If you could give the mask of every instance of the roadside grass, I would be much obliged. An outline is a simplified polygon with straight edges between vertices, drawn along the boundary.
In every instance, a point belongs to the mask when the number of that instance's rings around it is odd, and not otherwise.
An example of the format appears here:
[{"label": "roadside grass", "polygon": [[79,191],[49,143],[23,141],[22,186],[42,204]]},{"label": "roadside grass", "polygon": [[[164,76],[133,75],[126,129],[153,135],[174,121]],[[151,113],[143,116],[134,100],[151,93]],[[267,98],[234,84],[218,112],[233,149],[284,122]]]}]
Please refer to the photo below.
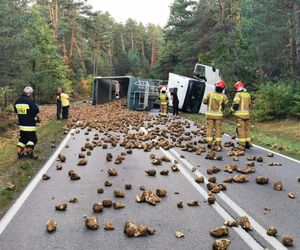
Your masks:
[{"label": "roadside grass", "polygon": [[[300,160],[300,122],[297,120],[291,120],[287,119],[283,120],[264,122],[252,122],[251,131],[251,135],[253,139],[253,143],[264,147],[279,153],[281,153],[294,158]],[[226,133],[230,135],[235,135],[235,122],[233,118],[225,118],[222,124],[222,130]],[[193,121],[205,124],[205,116],[201,114],[184,114],[184,117]]]},{"label": "roadside grass", "polygon": [[[58,145],[64,135],[62,129],[62,128],[66,123],[66,121],[58,122],[51,120],[40,128],[38,130],[38,143],[35,150],[35,154],[39,156],[39,160],[30,160],[28,159],[18,160],[16,156],[16,145],[18,138],[16,134],[10,138],[0,137],[2,141],[0,148],[0,217],[4,212],[4,211],[11,202],[24,188],[35,175],[43,164],[55,149],[50,146],[53,144]],[[12,190],[8,188],[9,184],[10,183],[17,186]]]}]

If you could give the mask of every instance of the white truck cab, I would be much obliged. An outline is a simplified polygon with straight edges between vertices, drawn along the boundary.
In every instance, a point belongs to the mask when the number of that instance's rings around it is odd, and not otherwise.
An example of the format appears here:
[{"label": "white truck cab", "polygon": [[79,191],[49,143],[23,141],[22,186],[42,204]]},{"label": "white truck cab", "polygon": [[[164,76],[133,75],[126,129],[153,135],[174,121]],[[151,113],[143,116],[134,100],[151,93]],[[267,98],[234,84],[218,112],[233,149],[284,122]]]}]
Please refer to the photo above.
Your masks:
[{"label": "white truck cab", "polygon": [[[194,78],[178,75],[173,73],[169,73],[168,85],[167,89],[170,96],[170,92],[176,92],[179,100],[179,107],[183,112],[200,113],[205,113],[207,109],[206,105],[202,105],[202,101],[205,95],[215,90],[215,83],[221,80],[218,69],[214,67],[206,65],[200,64],[196,64],[194,70]],[[169,96],[170,101],[169,104],[172,105],[171,97]]]}]

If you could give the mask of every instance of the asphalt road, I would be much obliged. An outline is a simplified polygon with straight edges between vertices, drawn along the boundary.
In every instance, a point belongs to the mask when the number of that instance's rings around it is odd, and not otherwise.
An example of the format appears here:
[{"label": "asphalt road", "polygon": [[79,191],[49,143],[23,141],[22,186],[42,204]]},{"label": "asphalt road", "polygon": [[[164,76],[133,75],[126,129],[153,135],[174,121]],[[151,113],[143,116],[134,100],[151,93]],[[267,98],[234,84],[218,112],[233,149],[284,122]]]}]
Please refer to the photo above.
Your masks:
[{"label": "asphalt road", "polygon": [[[298,162],[276,155],[271,158],[266,157],[268,152],[254,147],[243,156],[237,162],[233,162],[232,157],[226,157],[227,149],[222,150],[223,161],[204,160],[205,152],[200,156],[194,153],[184,152],[179,148],[166,151],[158,149],[148,152],[138,149],[134,149],[132,154],[126,155],[124,161],[119,165],[106,161],[106,155],[109,151],[115,157],[126,150],[118,145],[107,149],[96,147],[91,151],[91,156],[87,156],[88,164],[84,166],[77,166],[78,154],[88,138],[92,141],[94,135],[98,131],[91,131],[87,136],[84,129],[78,134],[74,134],[65,142],[68,148],[61,144],[62,152],[67,158],[62,170],[56,170],[57,161],[51,162],[46,172],[52,178],[46,182],[39,178],[37,184],[20,206],[14,207],[15,213],[9,213],[11,218],[4,217],[1,222],[0,229],[0,249],[6,250],[23,249],[27,250],[46,249],[211,249],[214,238],[210,236],[209,231],[214,228],[223,225],[225,217],[231,217],[238,220],[242,215],[248,215],[254,230],[247,232],[241,228],[230,228],[228,239],[232,241],[229,249],[285,249],[281,243],[281,238],[286,235],[291,235],[294,239],[294,246],[290,249],[300,249],[300,227],[299,223],[300,213],[299,188],[300,166]],[[226,184],[227,190],[217,195],[217,204],[210,206],[206,201],[206,184],[198,184],[193,181],[196,176],[202,174],[206,177],[210,177],[206,172],[208,167],[215,166],[222,168],[227,164],[234,163],[241,168],[246,166],[247,160],[246,155],[264,156],[264,163],[255,163],[256,173],[249,175],[250,182],[243,184]],[[139,189],[141,185],[154,190],[163,186],[169,193],[155,207],[145,203],[137,203],[135,199],[136,195],[142,193]],[[138,224],[143,224],[156,229],[155,235],[139,238],[129,238],[123,233],[124,225],[128,219]],[[124,203],[126,207],[119,210],[112,208],[105,208],[102,214],[93,214],[92,205],[107,198]],[[180,172],[172,172],[170,168],[172,162],[165,162],[160,166],[152,166],[150,158],[150,153],[159,156],[167,155],[170,159],[179,161]],[[87,230],[84,223],[84,215],[98,216],[99,224],[99,229],[95,231]],[[126,190],[125,198],[114,198],[114,192],[116,188],[124,188],[125,183],[132,183],[132,190]],[[58,227],[56,232],[50,234],[45,231],[46,222],[51,219],[57,221]],[[269,177],[269,184],[261,186],[255,183],[255,178],[261,175]],[[270,226],[276,226],[279,234],[275,237],[266,236],[265,230]],[[68,171],[72,169],[80,175],[81,179],[77,181],[71,181],[68,176]],[[112,167],[118,169],[118,177],[109,177],[106,170]],[[215,175],[218,183],[231,174],[222,171]],[[282,191],[273,191],[273,183],[280,180],[284,187]],[[115,226],[114,231],[106,231],[102,228],[107,220]],[[56,211],[54,206],[60,203],[67,203],[67,211]],[[199,207],[189,207],[185,203],[193,199],[200,201]],[[151,168],[157,169],[156,177],[147,176],[144,171]],[[160,175],[159,170],[169,169],[171,173],[167,176]],[[175,231],[181,231],[186,235],[182,238],[175,238]],[[282,166],[268,166],[268,161],[280,162]],[[296,192],[296,199],[288,198],[288,192]],[[69,203],[69,199],[74,196],[78,198],[78,203]],[[177,204],[180,200],[184,201],[184,209],[177,208]],[[111,187],[104,187],[105,180],[109,180],[113,183]],[[104,188],[104,194],[97,194],[97,188]],[[192,166],[198,166],[195,172],[190,171]],[[270,207],[272,211],[265,211],[264,207]],[[192,124],[190,130],[196,129]],[[100,133],[100,138],[106,137]],[[229,140],[225,135],[224,141]],[[195,142],[200,138],[194,137]],[[178,157],[183,154],[185,158]],[[2,225],[5,218],[6,224]]]}]

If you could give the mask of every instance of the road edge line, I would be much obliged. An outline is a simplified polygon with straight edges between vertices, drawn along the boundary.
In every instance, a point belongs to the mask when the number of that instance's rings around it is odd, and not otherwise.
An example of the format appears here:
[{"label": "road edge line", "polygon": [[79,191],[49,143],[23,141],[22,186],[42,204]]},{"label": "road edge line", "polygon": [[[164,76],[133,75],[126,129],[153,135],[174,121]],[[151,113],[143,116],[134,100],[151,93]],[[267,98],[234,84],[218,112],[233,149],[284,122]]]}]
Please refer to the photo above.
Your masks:
[{"label": "road edge line", "polygon": [[[251,249],[261,250],[265,248],[264,247],[256,241],[254,237],[248,233],[243,229],[239,226],[240,227],[231,227]],[[204,198],[207,199],[208,195],[208,194],[205,189],[194,181],[194,180],[188,173],[180,163],[179,168],[181,173]],[[215,204],[211,205],[220,216],[226,221],[227,220],[231,220],[229,221],[235,220],[223,207],[216,202]],[[170,153],[161,148],[160,149],[167,157],[175,159],[172,157],[172,153]]]},{"label": "road edge line", "polygon": [[71,135],[75,130],[73,129],[69,131],[69,132],[61,142],[58,148],[54,151],[52,155],[31,181],[27,186],[22,193],[9,209],[1,220],[0,223],[0,236],[16,214],[30,195],[42,178],[42,175],[45,174],[52,164],[56,159],[58,155],[61,151],[69,139],[70,139]]},{"label": "road edge line", "polygon": [[[236,203],[228,196],[223,192],[222,191],[216,196],[218,196],[234,211],[240,216],[247,216],[251,224],[256,232],[261,236],[271,245],[276,249],[284,249],[286,250],[287,248],[283,246],[281,242],[275,238],[266,234],[266,230],[253,218],[246,212]],[[170,150],[173,154],[175,156],[186,166],[191,170],[193,166],[192,164],[185,159],[181,159],[179,153],[174,149],[170,149]],[[200,175],[204,177],[206,185],[208,181],[206,177],[198,170],[196,170],[195,173],[198,177]]]}]

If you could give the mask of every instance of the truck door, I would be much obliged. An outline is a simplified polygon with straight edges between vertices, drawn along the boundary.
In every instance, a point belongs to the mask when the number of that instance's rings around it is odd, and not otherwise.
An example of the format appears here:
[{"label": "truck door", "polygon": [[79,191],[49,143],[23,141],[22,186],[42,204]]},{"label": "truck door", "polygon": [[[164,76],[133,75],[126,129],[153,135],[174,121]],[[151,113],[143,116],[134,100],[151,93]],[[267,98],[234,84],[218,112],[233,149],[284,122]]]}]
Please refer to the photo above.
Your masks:
[{"label": "truck door", "polygon": [[182,109],[183,112],[196,113],[198,113],[200,109],[202,102],[205,89],[205,82],[203,82],[195,80],[190,80],[188,84],[188,88],[186,94]]}]

